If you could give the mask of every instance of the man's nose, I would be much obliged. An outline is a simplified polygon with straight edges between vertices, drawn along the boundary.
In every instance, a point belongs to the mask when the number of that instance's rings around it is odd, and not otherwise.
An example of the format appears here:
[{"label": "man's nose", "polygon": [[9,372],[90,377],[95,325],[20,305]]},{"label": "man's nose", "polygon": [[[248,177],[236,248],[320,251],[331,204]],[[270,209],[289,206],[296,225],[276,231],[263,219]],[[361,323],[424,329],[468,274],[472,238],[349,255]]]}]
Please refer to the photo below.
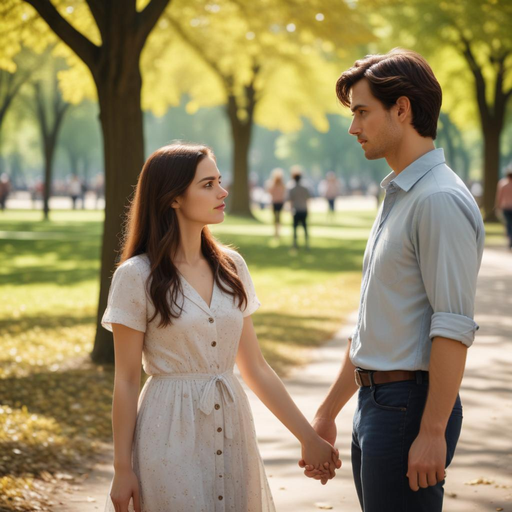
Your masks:
[{"label": "man's nose", "polygon": [[355,117],[352,121],[348,131],[349,133],[350,134],[356,136],[360,133],[361,133],[361,130],[357,123]]}]

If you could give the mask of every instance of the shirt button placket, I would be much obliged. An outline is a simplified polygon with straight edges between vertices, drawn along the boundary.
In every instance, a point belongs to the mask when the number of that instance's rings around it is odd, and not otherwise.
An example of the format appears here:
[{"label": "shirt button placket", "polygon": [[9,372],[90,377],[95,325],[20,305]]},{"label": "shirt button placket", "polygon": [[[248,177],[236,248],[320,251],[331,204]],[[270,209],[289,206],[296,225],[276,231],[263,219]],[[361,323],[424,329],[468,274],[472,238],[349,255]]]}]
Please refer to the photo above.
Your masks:
[{"label": "shirt button placket", "polygon": [[224,481],[224,435],[223,428],[219,425],[223,425],[223,408],[218,400],[214,405],[215,437],[215,476],[216,484],[215,486],[218,499],[216,500],[215,509],[216,512],[224,512],[225,508],[225,502],[224,498],[225,494]]},{"label": "shirt button placket", "polygon": [[[214,422],[215,430],[214,434],[215,438],[214,448],[216,489],[217,499],[215,505],[215,512],[225,512],[224,462],[224,434],[222,426],[224,424],[223,419],[224,414],[222,405],[221,407],[220,397],[216,385],[215,393],[216,397],[216,401],[214,405]],[[213,325],[215,321],[213,317],[209,317],[208,322]],[[217,341],[211,341],[211,347],[215,348],[217,344]]]}]

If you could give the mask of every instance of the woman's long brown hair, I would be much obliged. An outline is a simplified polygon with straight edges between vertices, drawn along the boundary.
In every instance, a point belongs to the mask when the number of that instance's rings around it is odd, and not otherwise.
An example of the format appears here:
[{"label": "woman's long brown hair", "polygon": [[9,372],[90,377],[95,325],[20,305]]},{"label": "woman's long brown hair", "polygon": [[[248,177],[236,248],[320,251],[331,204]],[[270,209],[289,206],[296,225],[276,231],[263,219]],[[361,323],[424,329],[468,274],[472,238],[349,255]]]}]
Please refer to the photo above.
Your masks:
[{"label": "woman's long brown hair", "polygon": [[[183,291],[178,271],[172,260],[180,241],[180,231],[178,219],[175,210],[171,206],[175,199],[183,195],[193,180],[200,161],[208,156],[214,158],[212,150],[208,146],[178,143],[159,148],[146,161],[140,174],[133,199],[128,212],[121,257],[119,264],[134,256],[146,253],[152,268],[146,286],[156,311],[151,320],[160,315],[159,328],[172,324],[172,320],[179,317],[183,308]],[[201,249],[213,272],[215,281],[222,290],[237,300],[239,309],[247,302],[247,297],[234,262],[221,247],[206,226],[201,232]]]}]

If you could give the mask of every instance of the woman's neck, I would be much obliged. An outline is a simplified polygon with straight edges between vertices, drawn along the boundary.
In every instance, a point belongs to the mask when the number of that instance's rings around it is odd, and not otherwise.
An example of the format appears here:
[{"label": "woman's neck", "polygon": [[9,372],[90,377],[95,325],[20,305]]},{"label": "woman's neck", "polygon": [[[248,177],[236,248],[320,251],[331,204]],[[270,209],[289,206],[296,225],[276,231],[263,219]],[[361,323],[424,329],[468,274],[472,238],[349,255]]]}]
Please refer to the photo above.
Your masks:
[{"label": "woman's neck", "polygon": [[192,266],[196,265],[200,261],[204,259],[201,249],[201,234],[204,226],[195,225],[186,225],[184,226],[180,225],[180,241],[177,249],[172,261],[176,264],[184,264]]}]

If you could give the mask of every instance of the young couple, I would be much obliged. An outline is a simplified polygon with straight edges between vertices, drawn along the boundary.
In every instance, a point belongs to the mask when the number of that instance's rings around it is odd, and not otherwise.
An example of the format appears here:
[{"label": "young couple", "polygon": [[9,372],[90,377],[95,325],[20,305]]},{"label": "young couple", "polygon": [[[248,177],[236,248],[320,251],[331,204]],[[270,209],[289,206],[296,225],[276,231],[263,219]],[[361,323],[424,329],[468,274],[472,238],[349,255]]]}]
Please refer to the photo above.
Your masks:
[{"label": "young couple", "polygon": [[[154,152],[143,167],[129,215],[121,262],[114,275],[103,325],[114,332],[116,367],[113,407],[114,459],[115,472],[106,509],[121,512],[132,510],[147,512],[262,512],[275,510],[258,447],[248,400],[232,369],[236,363],[245,382],[302,443],[301,465],[307,476],[326,482],[342,464],[333,445],[336,438],[335,417],[354,392],[359,391],[352,438],[352,469],[363,512],[436,512],[442,509],[445,469],[452,459],[462,424],[462,409],[458,393],[468,348],[478,327],[472,319],[476,280],[482,254],[484,231],[479,210],[463,182],[446,166],[442,150],[434,147],[442,90],[425,60],[413,51],[395,50],[387,54],[366,57],[342,74],[337,84],[337,98],[355,114],[349,132],[358,138],[367,159],[385,158],[393,171],[382,182],[386,195],[369,238],[364,260],[359,318],[339,374],[310,426],[293,402],[278,377],[263,359],[250,315],[260,306],[247,266],[239,253],[221,246],[211,235],[206,225],[223,222],[226,193],[212,151],[205,146],[174,144]],[[150,377],[139,396],[140,362]]]}]

